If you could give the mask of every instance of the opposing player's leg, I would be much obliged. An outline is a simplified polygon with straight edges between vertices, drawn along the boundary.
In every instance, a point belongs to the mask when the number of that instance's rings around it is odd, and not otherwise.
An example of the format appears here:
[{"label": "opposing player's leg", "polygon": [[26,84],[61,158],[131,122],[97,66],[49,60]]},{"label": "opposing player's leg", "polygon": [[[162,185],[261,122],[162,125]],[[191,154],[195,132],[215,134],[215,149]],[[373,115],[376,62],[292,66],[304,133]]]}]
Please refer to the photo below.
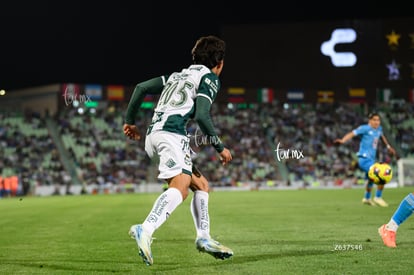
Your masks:
[{"label": "opposing player's leg", "polygon": [[[362,170],[366,172],[366,177],[368,181],[366,188],[366,192],[364,198],[368,198],[368,200],[371,196],[371,192],[374,185],[373,181],[369,179],[368,174],[370,167],[375,164],[375,160],[373,159],[363,159],[362,157],[359,163]],[[371,202],[375,204],[376,205],[383,207],[388,207],[388,204],[382,197],[384,186],[384,185],[377,184],[376,187],[377,188],[375,194],[375,196]]]},{"label": "opposing player's leg", "polygon": [[374,198],[374,202],[378,205],[382,207],[387,207],[389,206],[387,202],[384,200],[383,200],[382,196],[383,190],[385,185],[377,185],[377,187],[376,194]]},{"label": "opposing player's leg", "polygon": [[233,256],[233,251],[229,248],[212,239],[210,235],[210,219],[208,210],[209,198],[209,185],[207,180],[195,166],[193,165],[190,188],[194,193],[190,206],[191,206],[191,211],[196,230],[196,248],[201,252],[207,253],[218,259],[225,259]]},{"label": "opposing player's leg", "polygon": [[389,247],[393,247],[392,248],[396,247],[396,231],[388,230],[387,228],[387,224],[385,224],[378,228],[378,232],[382,239],[384,244]]},{"label": "opposing player's leg", "polygon": [[376,206],[376,204],[371,198],[371,194],[374,183],[372,181],[371,182],[367,176],[365,187],[365,191],[364,196],[362,200],[362,203],[366,205],[375,206]]},{"label": "opposing player's leg", "polygon": [[378,230],[379,234],[381,237],[385,245],[389,247],[396,247],[396,233],[399,227],[405,220],[411,216],[414,211],[414,193],[410,193],[402,200],[399,206],[388,223],[381,226]]},{"label": "opposing player's leg", "polygon": [[[377,198],[378,193],[374,199],[374,201],[371,197],[372,189],[374,185],[373,181],[369,179],[368,174],[368,172],[370,168],[375,162],[375,160],[373,159],[364,158],[360,157],[358,163],[358,168],[365,172],[365,176],[366,182],[364,196],[362,200],[362,203],[366,205],[374,206],[378,205],[383,206],[387,202],[383,201],[381,197]],[[378,203],[374,202],[376,198],[380,202]],[[381,202],[383,202],[383,205],[381,205]]]}]

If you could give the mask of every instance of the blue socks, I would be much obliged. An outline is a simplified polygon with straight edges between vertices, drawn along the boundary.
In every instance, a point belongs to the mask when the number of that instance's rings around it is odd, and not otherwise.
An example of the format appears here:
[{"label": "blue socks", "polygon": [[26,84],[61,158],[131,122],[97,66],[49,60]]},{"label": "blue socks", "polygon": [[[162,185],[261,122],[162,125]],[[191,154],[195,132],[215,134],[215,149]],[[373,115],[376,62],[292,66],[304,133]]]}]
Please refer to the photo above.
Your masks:
[{"label": "blue socks", "polygon": [[397,225],[399,225],[405,221],[408,217],[410,217],[414,210],[414,194],[412,193],[411,193],[405,197],[401,202],[398,208],[394,213],[391,219],[395,221]]},{"label": "blue socks", "polygon": [[377,188],[375,197],[380,198],[382,197],[382,194],[383,190],[378,190]]},{"label": "blue socks", "polygon": [[[365,190],[364,198],[369,200],[371,197],[371,191],[370,191]],[[371,190],[372,186],[373,188],[373,184],[372,182],[368,182],[367,184],[367,188],[369,188]]]}]

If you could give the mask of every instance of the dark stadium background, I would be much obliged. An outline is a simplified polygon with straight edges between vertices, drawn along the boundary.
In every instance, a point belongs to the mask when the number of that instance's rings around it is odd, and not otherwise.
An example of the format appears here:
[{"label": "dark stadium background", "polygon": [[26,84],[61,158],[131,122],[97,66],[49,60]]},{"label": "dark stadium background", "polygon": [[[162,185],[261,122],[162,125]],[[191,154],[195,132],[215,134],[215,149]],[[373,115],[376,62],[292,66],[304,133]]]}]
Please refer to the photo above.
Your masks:
[{"label": "dark stadium background", "polygon": [[[0,89],[11,90],[53,83],[90,83],[132,85],[149,77],[179,69],[189,64],[191,48],[195,39],[202,35],[211,34],[222,35],[228,41],[228,53],[225,70],[222,76],[224,86],[258,87],[265,85],[288,89],[296,85],[306,89],[316,89],[338,85],[342,87],[357,86],[367,86],[368,92],[383,81],[385,69],[379,66],[384,47],[380,43],[369,45],[367,41],[376,40],[392,20],[410,17],[410,9],[398,1],[382,3],[368,2],[362,5],[356,1],[339,2],[331,5],[327,2],[292,1],[262,4],[258,2],[252,3],[179,2],[123,1],[100,2],[90,1],[8,1],[1,4],[0,45]],[[340,76],[329,66],[320,65],[319,72],[311,65],[318,61],[306,51],[309,47],[301,41],[299,35],[306,34],[306,38],[320,40],[323,29],[345,24],[355,26],[364,31],[360,37],[366,47],[356,50],[371,54],[362,69],[349,70]],[[277,43],[277,39],[294,39],[291,43],[274,52],[261,52],[263,60],[258,60],[259,66],[252,67],[251,59],[255,52],[264,50],[247,37],[243,40],[243,28],[250,25],[267,25],[260,36],[263,43]],[[280,26],[285,26],[284,37],[266,33],[266,30],[280,30]],[[300,57],[308,62],[299,65]],[[409,23],[413,25],[412,17]],[[273,64],[285,65],[279,67]],[[274,64],[268,60],[275,60]],[[256,74],[250,75],[253,70]]]}]

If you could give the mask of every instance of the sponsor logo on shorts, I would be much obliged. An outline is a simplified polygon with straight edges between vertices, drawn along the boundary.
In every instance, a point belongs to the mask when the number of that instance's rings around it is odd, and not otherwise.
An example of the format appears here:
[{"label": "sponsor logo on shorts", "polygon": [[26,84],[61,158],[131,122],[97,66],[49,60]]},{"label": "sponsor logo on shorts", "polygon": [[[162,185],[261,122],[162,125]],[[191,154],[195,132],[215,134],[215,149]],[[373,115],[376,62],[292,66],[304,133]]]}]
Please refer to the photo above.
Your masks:
[{"label": "sponsor logo on shorts", "polygon": [[176,162],[172,159],[168,159],[166,163],[166,166],[170,168],[174,167],[176,164]]}]

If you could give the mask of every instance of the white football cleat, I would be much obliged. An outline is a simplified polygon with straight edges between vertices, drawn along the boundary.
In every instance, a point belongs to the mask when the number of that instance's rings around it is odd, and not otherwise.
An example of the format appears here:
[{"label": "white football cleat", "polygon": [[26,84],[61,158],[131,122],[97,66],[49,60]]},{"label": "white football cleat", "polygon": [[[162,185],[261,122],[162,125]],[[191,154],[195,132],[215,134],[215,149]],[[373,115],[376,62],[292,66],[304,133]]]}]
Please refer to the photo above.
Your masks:
[{"label": "white football cleat", "polygon": [[221,259],[223,260],[229,258],[234,254],[232,250],[229,248],[212,239],[202,238],[198,238],[196,241],[196,247],[200,252],[204,252],[209,254],[211,255],[217,259]]},{"label": "white football cleat", "polygon": [[385,202],[382,198],[378,197],[375,197],[374,200],[374,202],[378,205],[382,207],[387,207],[389,206],[387,202]]},{"label": "white football cleat", "polygon": [[145,264],[149,266],[153,264],[153,259],[151,249],[152,238],[147,234],[145,232],[143,229],[141,224],[137,224],[139,225],[132,225],[129,231],[129,236],[130,234],[131,238],[135,239],[138,246],[139,252],[139,254],[142,258]]}]

